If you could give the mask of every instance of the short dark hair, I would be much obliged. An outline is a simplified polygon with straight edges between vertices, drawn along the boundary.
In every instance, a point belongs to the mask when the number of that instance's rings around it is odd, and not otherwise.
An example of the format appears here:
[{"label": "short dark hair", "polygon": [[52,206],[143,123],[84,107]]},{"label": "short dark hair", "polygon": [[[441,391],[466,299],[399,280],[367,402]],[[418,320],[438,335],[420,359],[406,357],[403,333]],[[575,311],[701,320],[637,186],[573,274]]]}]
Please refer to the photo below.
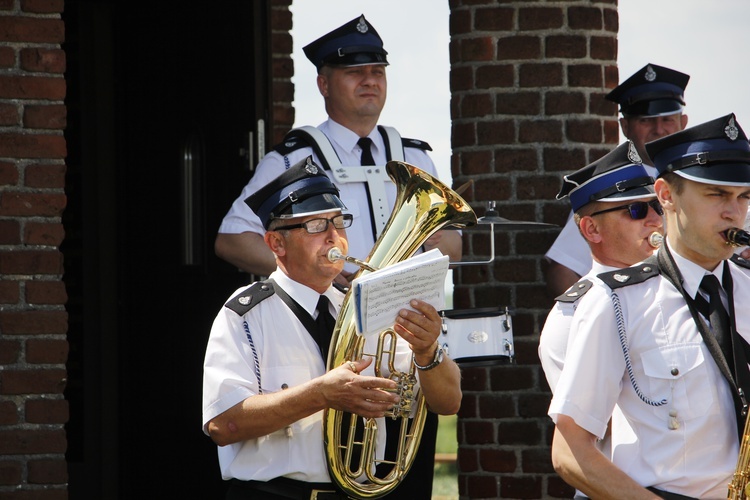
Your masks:
[{"label": "short dark hair", "polygon": [[674,188],[675,193],[679,195],[684,191],[685,183],[685,179],[679,175],[673,172],[666,172],[660,176],[664,181]]}]

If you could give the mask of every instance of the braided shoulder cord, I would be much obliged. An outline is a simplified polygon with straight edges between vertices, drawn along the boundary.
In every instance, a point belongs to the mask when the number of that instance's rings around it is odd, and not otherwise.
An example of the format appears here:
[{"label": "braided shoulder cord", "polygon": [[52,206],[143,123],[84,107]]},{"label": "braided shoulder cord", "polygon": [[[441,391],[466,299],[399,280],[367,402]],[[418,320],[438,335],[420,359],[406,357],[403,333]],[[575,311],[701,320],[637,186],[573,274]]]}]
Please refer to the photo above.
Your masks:
[{"label": "braided shoulder cord", "polygon": [[252,351],[255,371],[258,382],[258,389],[259,395],[263,393],[261,381],[261,375],[258,358],[257,351],[250,333],[249,328],[247,321],[243,321],[243,327],[245,331],[248,342]]},{"label": "braided shoulder cord", "polygon": [[611,297],[614,309],[617,325],[618,334],[625,361],[630,381],[633,388],[638,397],[645,403],[651,406],[658,407],[667,403],[667,399],[663,399],[658,402],[652,400],[643,395],[635,379],[627,342],[627,338],[624,325],[622,310],[618,295],[612,292]]}]

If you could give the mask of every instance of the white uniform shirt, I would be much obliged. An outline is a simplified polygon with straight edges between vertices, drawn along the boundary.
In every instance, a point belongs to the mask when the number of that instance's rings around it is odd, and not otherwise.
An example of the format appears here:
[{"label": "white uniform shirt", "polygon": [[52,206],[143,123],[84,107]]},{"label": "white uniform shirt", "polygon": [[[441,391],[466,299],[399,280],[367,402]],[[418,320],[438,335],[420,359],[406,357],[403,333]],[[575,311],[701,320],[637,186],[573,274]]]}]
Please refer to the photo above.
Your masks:
[{"label": "white uniform shirt", "polygon": [[[581,300],[571,325],[571,337],[563,369],[548,414],[556,421],[558,414],[569,415],[580,426],[598,437],[602,437],[615,404],[619,406],[638,438],[634,441],[622,438],[612,426],[612,461],[639,484],[698,498],[725,498],[728,483],[735,468],[738,452],[734,407],[730,389],[704,343],[681,294],[665,278],[658,276],[641,283],[616,289],[620,301],[634,379],[644,397],[657,402],[666,399],[667,403],[661,406],[650,406],[638,397],[629,378],[617,330],[610,288],[597,283]],[[695,295],[705,270],[678,255],[669,247],[683,276],[687,293]],[[733,263],[726,263],[732,270],[735,304],[750,304],[750,277]],[[750,337],[750,308],[739,306],[736,310],[736,328],[746,339]],[[679,428],[673,431],[668,427],[670,411],[676,411]],[[715,272],[720,278],[722,269],[720,265]]]},{"label": "white uniform shirt", "polygon": [[[570,335],[570,328],[579,300],[575,302],[564,302],[556,301],[549,313],[540,336],[540,343],[538,349],[540,361],[549,385],[553,394],[563,368]],[[596,276],[601,273],[616,269],[593,261],[592,267],[588,274],[581,278],[592,282],[597,280]]]},{"label": "white uniform shirt", "polygon": [[586,242],[574,221],[572,212],[570,212],[566,223],[548,251],[544,256],[548,259],[554,261],[570,269],[580,276],[587,275],[592,266],[593,261],[591,257],[590,250]]},{"label": "white uniform shirt", "polygon": [[[250,231],[263,235],[265,231],[259,219],[243,200],[278,176],[286,169],[311,155],[318,166],[323,164],[311,148],[302,148],[292,152],[285,157],[274,151],[267,154],[259,164],[254,174],[224,218],[218,232],[236,234]],[[330,171],[326,172],[340,191],[340,198],[354,218],[352,225],[347,231],[350,255],[362,260],[367,257],[375,242],[373,235],[366,185],[360,182],[341,184],[335,181]],[[330,119],[318,126],[320,131],[328,137],[343,166],[352,165],[360,166],[361,148],[356,144],[360,136]],[[415,166],[436,177],[437,173],[434,164],[425,151],[407,146],[404,150],[404,161]],[[383,138],[376,127],[368,136],[372,141],[371,150],[376,165],[386,165],[386,150]],[[390,211],[395,204],[396,186],[388,179],[386,189]],[[356,266],[347,263],[346,270],[352,272],[359,270]]]},{"label": "white uniform shirt", "polygon": [[[202,430],[207,434],[207,425],[210,420],[242,401],[257,394],[278,392],[284,383],[290,387],[304,383],[325,373],[325,362],[315,341],[279,296],[275,294],[258,304],[243,316],[223,306],[213,323],[204,361]],[[281,476],[308,482],[330,482],[323,445],[322,410],[292,424],[293,437],[288,437],[284,428],[269,435],[217,448],[222,478],[265,481]],[[319,293],[288,278],[284,273],[277,269],[270,277],[310,314],[315,315]],[[404,367],[411,361],[411,352],[406,342],[401,340],[397,344],[396,366]],[[336,317],[343,301],[343,294],[331,286],[325,293],[332,305],[331,313]],[[379,435],[376,455],[383,457],[385,435]],[[365,353],[374,352],[376,337],[365,342]],[[362,374],[374,375],[372,363]],[[384,430],[384,422],[380,419],[378,426]],[[236,290],[232,298],[246,289]]]},{"label": "white uniform shirt", "polygon": [[[545,257],[562,265],[570,269],[580,276],[587,275],[592,266],[592,260],[589,248],[573,219],[572,212],[571,212],[562,230],[545,255]],[[648,173],[655,178],[658,174],[657,170],[653,167],[648,165],[644,165]]]}]

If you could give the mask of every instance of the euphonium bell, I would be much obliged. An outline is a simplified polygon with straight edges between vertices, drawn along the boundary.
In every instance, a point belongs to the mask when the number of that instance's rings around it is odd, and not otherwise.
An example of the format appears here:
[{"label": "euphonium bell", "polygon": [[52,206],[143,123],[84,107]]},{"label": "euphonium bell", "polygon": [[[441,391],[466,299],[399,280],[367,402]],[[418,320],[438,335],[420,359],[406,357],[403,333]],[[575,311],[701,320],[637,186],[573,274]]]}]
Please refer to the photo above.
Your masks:
[{"label": "euphonium bell", "polygon": [[[376,376],[387,376],[398,383],[401,402],[388,418],[400,419],[400,435],[396,460],[390,461],[375,459],[375,441],[379,430],[375,419],[364,419],[363,437],[355,438],[355,429],[362,418],[339,410],[327,409],[324,413],[324,446],[331,477],[346,494],[355,498],[379,498],[395,489],[408,472],[414,460],[422,435],[427,409],[421,390],[414,391],[416,380],[416,371],[413,363],[407,372],[397,371],[393,365],[396,341],[403,342],[391,328],[381,332],[376,353],[363,353],[364,338],[356,333],[354,306],[350,291],[345,298],[334,329],[326,367],[330,370],[348,361],[358,360],[365,355],[373,355]],[[431,235],[446,225],[463,226],[476,224],[476,215],[468,204],[456,193],[437,179],[414,166],[402,162],[392,161],[386,165],[387,172],[397,187],[397,198],[389,221],[358,274],[389,266],[411,257]],[[375,467],[378,463],[391,467],[385,477],[375,476]],[[329,259],[355,261],[339,253],[329,254]]]}]

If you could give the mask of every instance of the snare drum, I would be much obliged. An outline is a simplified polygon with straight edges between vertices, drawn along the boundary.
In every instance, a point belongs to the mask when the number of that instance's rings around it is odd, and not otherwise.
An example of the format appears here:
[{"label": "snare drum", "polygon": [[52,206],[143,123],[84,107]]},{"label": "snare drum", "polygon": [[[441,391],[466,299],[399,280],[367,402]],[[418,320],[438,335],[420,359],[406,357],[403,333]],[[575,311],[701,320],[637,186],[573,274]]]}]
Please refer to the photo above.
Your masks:
[{"label": "snare drum", "polygon": [[460,366],[481,366],[514,363],[514,350],[511,318],[507,307],[497,307],[493,308],[484,308],[440,311],[443,319],[443,330],[440,338],[440,342],[445,352]]}]

